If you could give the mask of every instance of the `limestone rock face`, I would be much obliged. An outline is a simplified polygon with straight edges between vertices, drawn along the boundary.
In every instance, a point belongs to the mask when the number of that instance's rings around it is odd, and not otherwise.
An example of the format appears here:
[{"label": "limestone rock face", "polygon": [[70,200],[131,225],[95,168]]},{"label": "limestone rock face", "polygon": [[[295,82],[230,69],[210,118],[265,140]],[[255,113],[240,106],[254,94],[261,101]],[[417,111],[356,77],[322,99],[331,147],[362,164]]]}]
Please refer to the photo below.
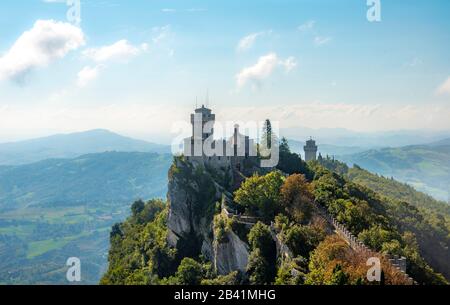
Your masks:
[{"label": "limestone rock face", "polygon": [[203,163],[197,162],[192,162],[176,158],[174,163],[169,173],[168,195],[167,195],[170,208],[167,223],[169,231],[168,236],[169,246],[176,247],[180,239],[185,238],[188,244],[192,238],[196,238],[203,255],[208,258],[212,258],[212,225],[216,204],[221,201],[223,190],[220,184],[216,181],[216,176],[225,175],[218,169],[214,169],[214,177],[210,170],[208,170]]},{"label": "limestone rock face", "polygon": [[190,232],[191,230],[191,219],[190,212],[188,204],[188,196],[185,190],[180,187],[178,181],[175,179],[169,182],[168,193],[168,201],[170,204],[170,209],[168,217],[169,239],[169,244],[172,246],[176,246],[179,237]]},{"label": "limestone rock face", "polygon": [[239,238],[233,231],[229,231],[226,236],[227,242],[225,243],[216,243],[214,246],[214,256],[213,263],[216,270],[219,274],[224,275],[228,274],[233,271],[239,270],[245,272],[247,266],[249,254],[249,249],[248,245]]},{"label": "limestone rock face", "polygon": [[198,251],[206,258],[212,261],[214,266],[219,274],[227,274],[235,270],[245,271],[248,262],[249,246],[243,241],[232,231],[227,232],[226,243],[218,244],[214,243],[213,217],[217,210],[216,203],[221,202],[223,195],[231,199],[231,194],[222,186],[226,183],[232,184],[233,174],[229,168],[208,168],[204,163],[188,161],[183,159],[175,158],[175,161],[169,173],[168,197],[169,211],[167,223],[168,227],[168,242],[170,246],[178,248],[182,244],[188,247],[198,247]]}]

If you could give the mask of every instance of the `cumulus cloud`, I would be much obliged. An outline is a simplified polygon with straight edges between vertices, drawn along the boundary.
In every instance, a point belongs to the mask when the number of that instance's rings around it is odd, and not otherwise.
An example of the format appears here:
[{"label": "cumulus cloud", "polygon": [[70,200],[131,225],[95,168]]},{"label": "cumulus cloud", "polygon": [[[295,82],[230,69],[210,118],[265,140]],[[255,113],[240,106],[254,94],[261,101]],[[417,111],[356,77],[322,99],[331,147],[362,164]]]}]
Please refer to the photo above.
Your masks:
[{"label": "cumulus cloud", "polygon": [[38,20],[31,29],[25,32],[17,39],[13,45],[4,55],[0,57],[0,80],[6,80],[23,81],[29,72],[37,68],[44,67],[56,60],[65,57],[71,51],[77,49],[85,44],[85,38],[81,29],[71,24],[52,20]]},{"label": "cumulus cloud", "polygon": [[78,87],[85,87],[91,82],[98,78],[99,73],[103,66],[99,65],[93,67],[89,66],[85,66],[77,75],[77,83]]},{"label": "cumulus cloud", "polygon": [[272,32],[270,31],[263,31],[261,32],[253,33],[246,36],[241,39],[238,44],[237,49],[238,52],[242,52],[248,50],[253,47],[257,39],[258,38],[267,34],[269,34]]},{"label": "cumulus cloud", "polygon": [[445,82],[441,84],[436,91],[437,94],[440,95],[450,95],[450,77],[449,77],[444,81]]},{"label": "cumulus cloud", "polygon": [[113,44],[101,47],[87,49],[82,52],[83,56],[95,62],[98,65],[92,66],[86,66],[77,74],[77,86],[81,88],[85,87],[98,78],[100,71],[108,66],[107,62],[114,61],[126,61],[147,51],[149,47],[147,43],[144,43],[138,46],[131,45],[127,40],[123,39]]},{"label": "cumulus cloud", "polygon": [[87,58],[94,60],[96,62],[104,62],[112,60],[126,60],[130,58],[138,55],[143,52],[148,50],[148,44],[144,43],[139,46],[134,46],[127,41],[128,40],[122,39],[111,45],[95,48],[91,48],[83,51],[83,55]]},{"label": "cumulus cloud", "polygon": [[238,87],[242,87],[251,82],[255,84],[259,84],[263,80],[267,78],[279,67],[284,67],[287,72],[289,72],[297,66],[296,58],[290,57],[285,60],[282,60],[278,58],[277,54],[271,53],[260,57],[255,65],[247,67],[242,70],[236,75],[236,79]]}]

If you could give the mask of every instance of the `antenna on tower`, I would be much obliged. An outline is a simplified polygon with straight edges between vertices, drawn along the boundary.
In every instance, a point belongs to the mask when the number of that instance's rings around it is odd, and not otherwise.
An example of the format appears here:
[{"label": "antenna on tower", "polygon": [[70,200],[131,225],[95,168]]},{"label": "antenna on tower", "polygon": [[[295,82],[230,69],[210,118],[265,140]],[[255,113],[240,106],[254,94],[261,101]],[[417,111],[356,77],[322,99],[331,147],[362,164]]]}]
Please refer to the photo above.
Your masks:
[{"label": "antenna on tower", "polygon": [[199,108],[198,107],[198,98],[196,95],[196,102],[195,106],[196,104],[195,109]]},{"label": "antenna on tower", "polygon": [[206,100],[206,107],[209,108],[209,89],[207,89]]}]

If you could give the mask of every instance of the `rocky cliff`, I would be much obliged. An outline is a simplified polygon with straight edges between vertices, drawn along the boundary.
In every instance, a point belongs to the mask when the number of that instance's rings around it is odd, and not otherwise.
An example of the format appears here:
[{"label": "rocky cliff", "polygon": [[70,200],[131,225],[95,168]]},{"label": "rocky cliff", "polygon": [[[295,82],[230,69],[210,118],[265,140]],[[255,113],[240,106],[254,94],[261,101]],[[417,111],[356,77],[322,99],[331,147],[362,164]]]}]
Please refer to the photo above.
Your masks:
[{"label": "rocky cliff", "polygon": [[226,232],[226,242],[218,243],[214,243],[213,252],[214,256],[213,259],[213,264],[216,271],[220,274],[224,275],[237,270],[245,272],[247,266],[249,253],[249,246],[236,235],[233,231]]},{"label": "rocky cliff", "polygon": [[225,274],[235,270],[245,270],[248,256],[248,245],[232,232],[229,233],[228,243],[214,245],[213,218],[215,213],[219,211],[224,196],[228,197],[232,196],[227,189],[228,185],[232,185],[234,173],[230,167],[223,167],[211,168],[203,163],[188,161],[181,157],[175,159],[174,163],[169,172],[168,197],[169,209],[167,225],[168,225],[168,242],[170,246],[175,247],[182,252],[189,251],[189,254],[196,255],[201,254],[206,258],[213,261],[217,271],[221,274]]}]

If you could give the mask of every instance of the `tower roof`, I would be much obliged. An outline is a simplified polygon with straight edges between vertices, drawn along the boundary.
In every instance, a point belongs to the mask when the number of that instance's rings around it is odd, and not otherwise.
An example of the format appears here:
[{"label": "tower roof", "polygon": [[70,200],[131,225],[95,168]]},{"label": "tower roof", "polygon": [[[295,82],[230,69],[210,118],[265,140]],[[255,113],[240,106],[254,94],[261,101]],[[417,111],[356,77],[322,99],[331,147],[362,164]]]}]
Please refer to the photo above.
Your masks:
[{"label": "tower roof", "polygon": [[203,105],[199,108],[195,109],[195,113],[211,114],[211,112],[212,110],[208,108]]},{"label": "tower roof", "polygon": [[315,140],[314,141],[311,137],[310,139],[306,141],[306,145],[309,146],[315,146],[316,143]]}]

